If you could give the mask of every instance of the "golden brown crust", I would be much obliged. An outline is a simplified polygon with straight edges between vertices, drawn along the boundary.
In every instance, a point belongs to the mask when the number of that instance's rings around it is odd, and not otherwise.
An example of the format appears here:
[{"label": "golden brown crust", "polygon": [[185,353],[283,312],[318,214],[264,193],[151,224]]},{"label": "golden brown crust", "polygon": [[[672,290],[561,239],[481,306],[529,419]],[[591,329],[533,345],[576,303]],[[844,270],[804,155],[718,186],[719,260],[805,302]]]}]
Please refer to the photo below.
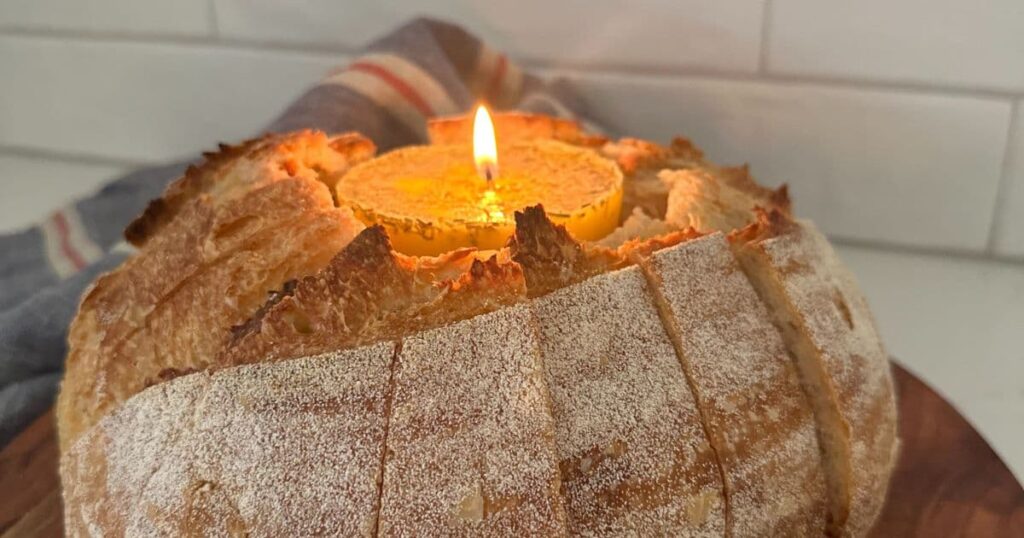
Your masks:
[{"label": "golden brown crust", "polygon": [[383,227],[373,226],[362,232],[319,273],[304,278],[273,295],[254,317],[234,329],[232,339],[215,361],[219,367],[303,356],[370,343],[446,324],[517,302],[523,294],[524,284],[518,265],[499,260],[497,253],[481,261],[468,250],[453,252],[442,258],[407,257],[394,252]]},{"label": "golden brown crust", "polygon": [[205,366],[228,333],[229,326],[243,321],[263,303],[267,290],[280,288],[285,281],[318,270],[363,227],[348,210],[335,208],[328,184],[330,174],[343,171],[367,154],[373,145],[354,134],[331,140],[321,133],[304,132],[267,136],[211,155],[207,164],[191,169],[130,229],[141,250],[115,270],[99,278],[85,294],[69,332],[69,352],[57,410],[62,449],[112,407],[159,378],[163,372],[187,371]]},{"label": "golden brown crust", "polygon": [[831,513],[830,532],[846,536],[862,536],[870,529],[884,501],[898,443],[894,394],[888,360],[869,309],[850,272],[843,266],[823,235],[809,222],[790,219],[779,212],[760,212],[758,222],[731,236],[746,271],[778,319],[780,329],[801,370],[815,413],[823,449],[823,457],[830,481]]},{"label": "golden brown crust", "polygon": [[[270,134],[244,141],[237,145],[219,144],[217,152],[203,152],[204,161],[198,165],[190,165],[181,178],[171,183],[161,197],[151,201],[142,213],[128,225],[124,233],[126,241],[139,248],[166,224],[174,220],[177,214],[195,197],[207,192],[224,179],[224,171],[237,159],[243,156],[253,160],[266,158],[272,153],[294,151],[296,144],[304,138],[316,135],[308,131],[289,134],[285,137]],[[355,163],[372,157],[376,150],[372,141],[356,133],[346,133],[330,139],[327,144],[336,152],[345,156],[350,162]],[[296,167],[295,161],[285,160],[281,166]]]},{"label": "golden brown crust", "polygon": [[670,225],[678,227],[691,226],[704,232],[719,231],[727,233],[746,226],[755,220],[759,208],[788,215],[790,203],[785,185],[775,190],[764,188],[754,182],[747,172],[747,167],[715,169],[706,167],[688,169],[664,170],[658,176],[669,188],[665,219]]},{"label": "golden brown crust", "polygon": [[702,235],[691,229],[671,232],[651,238],[628,241],[616,248],[588,245],[575,240],[563,226],[554,223],[546,215],[542,205],[528,207],[515,213],[516,231],[509,241],[509,250],[512,259],[522,267],[530,297],[540,296],[596,275],[625,267],[637,263],[638,259],[649,255],[656,251]]},{"label": "golden brown crust", "polygon": [[786,214],[791,214],[791,208],[792,204],[788,192],[788,185],[784,183],[776,189],[771,189],[763,186],[756,182],[750,173],[748,164],[733,167],[718,167],[719,176],[725,183],[745,193],[752,198],[760,202],[760,207],[767,209],[774,209]]},{"label": "golden brown crust", "polygon": [[701,151],[686,138],[677,138],[667,147],[648,141],[630,138],[624,138],[607,144],[601,148],[602,154],[617,161],[625,176],[624,187],[623,218],[627,218],[637,210],[652,217],[666,220],[675,227],[693,226],[705,232],[718,230],[726,232],[749,223],[753,207],[779,210],[788,214],[791,210],[787,185],[772,189],[761,186],[750,175],[748,166],[721,167],[704,159]]},{"label": "golden brown crust", "polygon": [[792,217],[781,211],[774,209],[766,210],[762,208],[755,208],[755,221],[742,228],[736,229],[729,233],[728,237],[731,242],[740,244],[760,241],[787,234],[795,230],[797,225]]}]

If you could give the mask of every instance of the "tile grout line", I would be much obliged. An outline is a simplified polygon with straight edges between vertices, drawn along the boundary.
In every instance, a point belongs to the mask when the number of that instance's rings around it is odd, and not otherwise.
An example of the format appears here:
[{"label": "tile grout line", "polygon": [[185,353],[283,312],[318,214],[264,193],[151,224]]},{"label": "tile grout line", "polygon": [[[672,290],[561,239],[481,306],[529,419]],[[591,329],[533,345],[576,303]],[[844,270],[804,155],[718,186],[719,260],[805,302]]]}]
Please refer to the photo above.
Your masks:
[{"label": "tile grout line", "polygon": [[956,86],[936,86],[908,81],[864,80],[806,75],[793,75],[773,72],[757,73],[718,70],[711,68],[697,67],[681,68],[686,72],[674,71],[669,68],[631,66],[618,64],[585,64],[574,66],[563,64],[557,65],[528,59],[519,63],[525,67],[543,71],[549,76],[570,74],[579,76],[590,75],[634,78],[639,77],[658,82],[696,80],[700,79],[714,81],[772,85],[785,87],[808,86],[829,89],[869,92],[886,92],[892,94],[909,94],[921,96],[999,100],[1005,102],[1024,97],[1024,90],[1000,90],[988,88]]},{"label": "tile grout line", "polygon": [[289,53],[322,56],[337,55],[348,56],[360,49],[345,45],[311,42],[303,42],[291,43],[283,41],[246,39],[221,36],[219,25],[212,21],[216,25],[217,35],[210,34],[211,28],[208,22],[207,34],[143,33],[127,31],[90,31],[38,28],[0,25],[0,37],[8,36],[17,38],[46,40],[66,44],[71,40],[92,43],[152,45],[169,45],[190,48],[212,47],[222,49],[244,51]]},{"label": "tile grout line", "polygon": [[50,161],[70,164],[91,165],[99,165],[121,167],[132,167],[155,166],[171,163],[182,159],[148,160],[104,156],[91,154],[60,151],[44,148],[40,148],[16,146],[9,146],[0,144],[0,156],[18,157],[43,161]]},{"label": "tile grout line", "polygon": [[207,0],[208,31],[214,39],[220,39],[220,34],[219,22],[218,20],[215,0]]},{"label": "tile grout line", "polygon": [[911,256],[922,256],[937,260],[954,260],[981,263],[985,262],[1016,267],[1024,267],[1024,259],[1019,257],[1000,255],[980,250],[972,250],[914,245],[898,244],[881,240],[870,240],[844,237],[826,234],[832,243],[839,246],[870,250],[887,254]]},{"label": "tile grout line", "polygon": [[1000,169],[1000,176],[997,183],[995,197],[992,208],[992,218],[989,227],[985,252],[990,256],[995,256],[997,243],[1002,227],[1000,223],[1000,216],[1005,206],[1004,198],[1011,180],[1010,175],[1015,143],[1015,132],[1017,121],[1017,115],[1020,106],[1018,101],[1012,101],[1010,107],[1010,116],[1008,124],[1003,156]]},{"label": "tile grout line", "polygon": [[764,7],[762,11],[761,31],[760,42],[758,73],[763,76],[768,73],[769,52],[769,48],[771,33],[771,21],[773,5],[773,0],[765,0]]}]

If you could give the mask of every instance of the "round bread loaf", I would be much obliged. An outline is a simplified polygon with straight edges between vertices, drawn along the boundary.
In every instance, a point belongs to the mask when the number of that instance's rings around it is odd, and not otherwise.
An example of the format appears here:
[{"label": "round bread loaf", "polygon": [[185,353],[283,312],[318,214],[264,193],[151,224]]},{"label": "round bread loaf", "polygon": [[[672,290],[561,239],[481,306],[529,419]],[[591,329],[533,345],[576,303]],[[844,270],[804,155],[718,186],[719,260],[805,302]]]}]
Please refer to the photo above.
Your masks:
[{"label": "round bread loaf", "polygon": [[[140,252],[88,291],[71,331],[71,349],[58,407],[65,523],[68,535],[507,535],[864,536],[882,508],[897,446],[894,394],[887,356],[864,298],[828,243],[812,224],[792,217],[786,191],[760,188],[743,168],[715,167],[684,139],[665,147],[637,140],[601,141],[558,119],[506,114],[495,118],[505,137],[549,137],[591,148],[620,166],[626,176],[624,218],[621,228],[599,243],[580,243],[536,206],[517,212],[515,234],[500,252],[455,251],[432,259],[395,253],[383,228],[364,227],[330,197],[334,184],[352,164],[371,157],[373,146],[355,134],[331,139],[315,132],[275,136],[224,149],[170,188],[128,231]],[[464,123],[448,120],[430,128],[435,141],[465,129]]]}]

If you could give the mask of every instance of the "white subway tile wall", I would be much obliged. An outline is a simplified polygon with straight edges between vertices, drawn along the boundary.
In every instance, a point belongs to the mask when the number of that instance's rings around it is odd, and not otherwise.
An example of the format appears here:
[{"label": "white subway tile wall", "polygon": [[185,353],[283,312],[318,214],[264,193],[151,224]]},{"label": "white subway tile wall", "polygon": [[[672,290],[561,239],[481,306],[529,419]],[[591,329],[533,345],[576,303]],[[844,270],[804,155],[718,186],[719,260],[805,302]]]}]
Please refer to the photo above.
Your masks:
[{"label": "white subway tile wall", "polygon": [[416,13],[447,20],[464,26],[516,59],[558,64],[676,69],[697,68],[728,72],[754,72],[758,69],[764,0],[738,0],[723,2],[716,0],[636,0],[631,2],[580,0],[522,0],[506,2],[489,2],[466,0],[430,0],[410,9],[409,2],[394,0],[339,2],[332,0],[303,0],[291,3],[269,0],[213,0],[221,36],[235,39],[354,48],[378,36]]},{"label": "white subway tile wall", "polygon": [[136,0],[4,0],[0,15],[0,28],[64,32],[72,34],[105,33],[103,32],[144,36],[150,34],[169,36],[196,37],[213,35],[213,20],[210,16],[210,7],[207,0],[176,0],[172,2],[140,2]]},{"label": "white subway tile wall", "polygon": [[755,176],[768,184],[791,183],[799,209],[834,236],[855,241],[1024,259],[1024,135],[1009,136],[1014,101],[1024,96],[1024,4],[1011,0],[978,3],[943,1],[824,3],[799,0],[584,2],[430,0],[411,7],[394,0],[352,2],[243,0],[186,0],[165,4],[107,0],[9,0],[0,11],[0,155],[30,151],[60,159],[97,157],[124,164],[167,160],[195,154],[217,142],[253,135],[305,87],[368,40],[420,13],[460,23],[534,68],[575,79],[603,121],[625,133],[664,139],[682,133],[707,149],[710,157],[732,163],[750,161]]},{"label": "white subway tile wall", "polygon": [[848,239],[978,251],[986,248],[1006,140],[1010,104],[998,100],[817,86],[806,84],[780,84],[679,77],[674,78],[587,74],[574,77],[601,119],[621,131],[665,141],[677,133],[685,133],[719,163],[750,163],[755,176],[767,184],[790,183],[798,212],[818,222],[826,233]]},{"label": "white subway tile wall", "polygon": [[993,248],[995,253],[1009,257],[1024,258],[1024,101],[1017,101],[1008,151],[1006,158],[1003,195],[999,205],[998,217],[993,227]]},{"label": "white subway tile wall", "polygon": [[979,2],[964,0],[860,0],[853,2],[824,2],[816,0],[774,0],[769,21],[768,70],[773,72],[857,80],[880,80],[942,86],[1024,92],[1024,4],[1018,0],[986,0]]},{"label": "white subway tile wall", "polygon": [[335,54],[310,54],[191,44],[56,39],[51,36],[0,35],[0,64],[3,68],[3,90],[0,94],[0,145],[138,161],[159,161],[191,156],[222,141],[234,141],[257,133],[297,95],[345,57]]}]

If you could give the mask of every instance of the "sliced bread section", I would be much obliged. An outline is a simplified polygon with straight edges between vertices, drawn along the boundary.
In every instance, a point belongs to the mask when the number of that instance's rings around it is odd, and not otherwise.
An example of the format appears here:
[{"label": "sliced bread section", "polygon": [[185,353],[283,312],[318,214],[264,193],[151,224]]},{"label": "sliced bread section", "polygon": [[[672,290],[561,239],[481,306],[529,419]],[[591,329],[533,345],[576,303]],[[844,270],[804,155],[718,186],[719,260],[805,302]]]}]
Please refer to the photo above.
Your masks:
[{"label": "sliced bread section", "polygon": [[718,233],[655,252],[643,265],[674,334],[678,336],[679,353],[694,383],[697,399],[721,461],[729,503],[729,536],[821,536],[826,524],[827,497],[814,418],[794,364],[765,307],[741,271],[723,235]]},{"label": "sliced bread section", "polygon": [[369,535],[376,519],[380,469],[386,423],[386,392],[395,351],[392,343],[272,364],[247,365],[212,373],[196,373],[154,386],[132,397],[78,439],[62,457],[65,528],[69,536],[117,535],[140,536],[206,536],[217,528],[227,535]]},{"label": "sliced bread section", "polygon": [[514,306],[404,338],[396,366],[378,530],[380,535],[513,536],[564,535],[566,522],[559,477],[554,428],[531,314],[525,305]]},{"label": "sliced bread section", "polygon": [[774,314],[788,347],[795,356],[815,408],[832,499],[830,530],[833,535],[860,536],[866,534],[883,504],[897,448],[895,400],[887,354],[881,345],[873,319],[849,272],[840,262],[826,239],[810,222],[792,220],[776,212],[761,214],[757,223],[733,235],[734,245],[746,273]]},{"label": "sliced bread section", "polygon": [[537,319],[546,377],[552,398],[558,453],[571,533],[582,535],[659,535],[722,536],[725,528],[723,488],[714,454],[705,435],[694,400],[639,269],[635,266],[600,275],[532,300],[531,307]]}]

